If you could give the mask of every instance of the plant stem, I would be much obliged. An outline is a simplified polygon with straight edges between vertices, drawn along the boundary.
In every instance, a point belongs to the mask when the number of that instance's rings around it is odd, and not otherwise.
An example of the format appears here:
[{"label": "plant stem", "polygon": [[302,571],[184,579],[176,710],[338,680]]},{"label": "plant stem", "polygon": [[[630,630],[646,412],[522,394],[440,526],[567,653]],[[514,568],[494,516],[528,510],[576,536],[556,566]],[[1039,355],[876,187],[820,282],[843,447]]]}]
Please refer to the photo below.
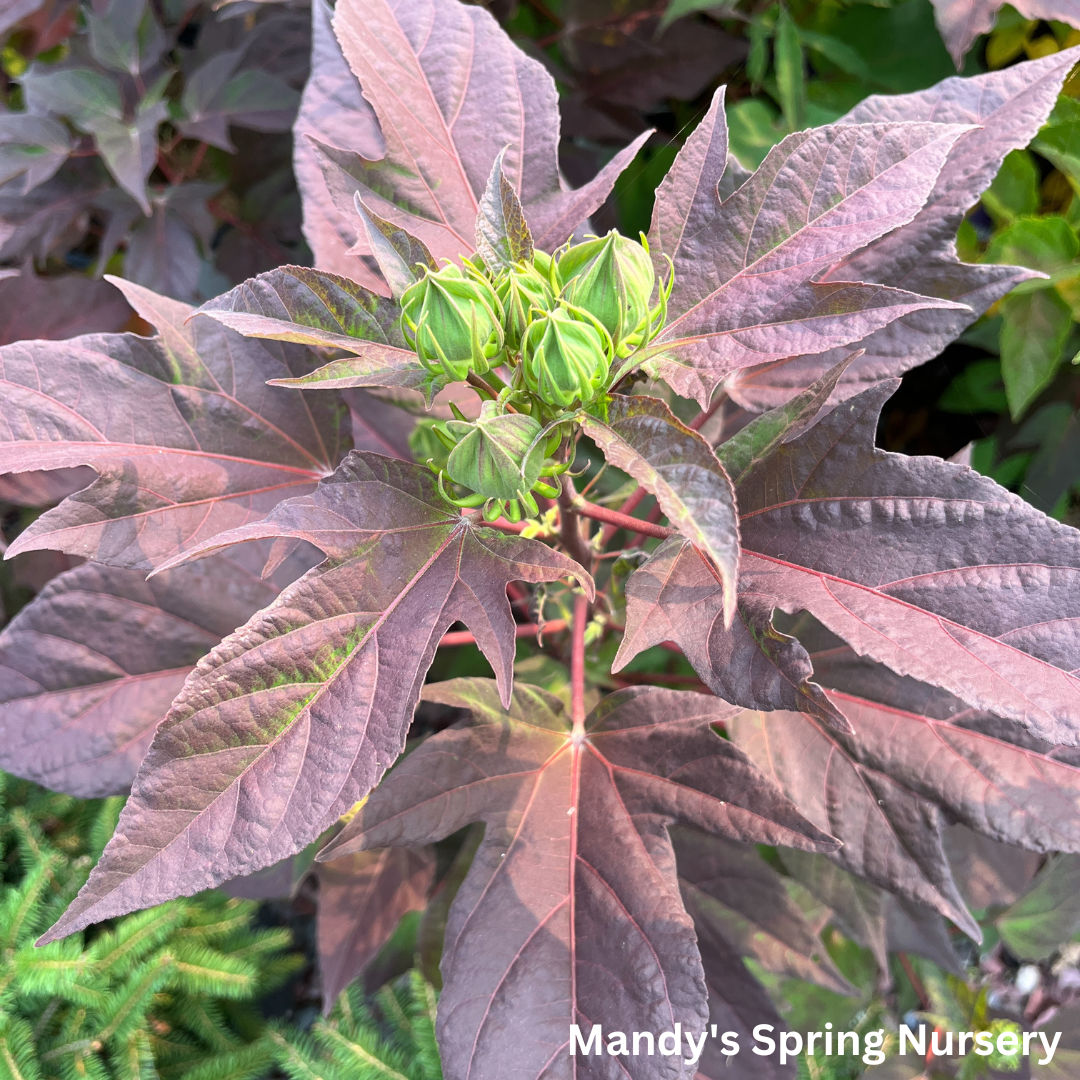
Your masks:
[{"label": "plant stem", "polygon": [[592,505],[577,497],[571,478],[565,477],[563,483],[563,489],[558,499],[560,510],[560,539],[568,554],[586,569],[590,568],[592,554],[582,537],[579,526],[578,506],[579,500],[584,506]]},{"label": "plant stem", "polygon": [[921,1009],[925,1011],[931,1010],[932,1004],[925,986],[915,970],[910,959],[905,952],[898,952],[897,957],[919,1000]]},{"label": "plant stem", "polygon": [[584,703],[584,688],[585,633],[589,612],[589,603],[585,594],[581,593],[575,597],[572,627],[571,652],[571,713],[574,737],[584,737],[585,708]]},{"label": "plant stem", "polygon": [[580,499],[574,499],[573,509],[582,516],[603,522],[612,526],[652,537],[665,538],[672,536],[676,530],[636,518]]},{"label": "plant stem", "polygon": [[[632,512],[649,494],[645,488],[639,486],[623,503],[620,512],[630,517]],[[600,547],[602,551],[605,548],[619,527],[609,523],[604,526],[601,535]]]},{"label": "plant stem", "polygon": [[[516,638],[534,637],[542,633],[556,633],[566,629],[567,625],[566,620],[550,620],[542,626],[532,623],[521,624],[515,627],[515,634]],[[476,637],[469,631],[453,631],[444,634],[439,643],[439,648],[476,644]]]}]

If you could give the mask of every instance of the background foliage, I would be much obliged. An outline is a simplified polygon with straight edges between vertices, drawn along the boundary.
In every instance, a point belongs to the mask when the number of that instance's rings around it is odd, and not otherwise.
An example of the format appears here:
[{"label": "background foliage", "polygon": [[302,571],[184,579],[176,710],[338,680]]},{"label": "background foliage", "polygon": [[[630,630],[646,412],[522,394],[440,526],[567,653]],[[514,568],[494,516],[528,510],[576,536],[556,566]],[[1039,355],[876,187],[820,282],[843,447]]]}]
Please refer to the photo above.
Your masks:
[{"label": "background foliage", "polygon": [[[55,918],[81,884],[116,820],[117,800],[84,803],[9,780],[1,822],[5,890],[0,898],[0,1075],[21,1076],[401,1076],[421,1080],[440,1075],[431,1029],[442,927],[478,838],[470,831],[420,855],[356,855],[345,871],[295,860],[233,889],[267,904],[210,894],[118,920],[106,931],[33,950],[28,942]],[[0,342],[146,326],[102,275],[112,273],[181,300],[199,302],[280,263],[311,263],[301,231],[290,129],[310,65],[310,14],[301,4],[124,0],[80,5],[64,0],[0,2]],[[912,92],[955,72],[928,0],[794,0],[789,4],[713,4],[695,0],[492,0],[490,8],[520,46],[544,61],[560,83],[563,169],[575,185],[587,180],[633,137],[657,127],[593,222],[634,235],[648,227],[654,188],[723,83],[734,154],[752,169],[785,134],[836,120],[869,94]],[[1062,855],[1043,860],[953,825],[947,852],[987,938],[979,949],[936,916],[851,879],[816,855],[770,851],[746,873],[757,893],[707,898],[727,946],[745,957],[793,1028],[886,1026],[915,1012],[966,1030],[1014,1022],[1066,1033],[1049,1078],[1080,1072],[1080,859]],[[960,253],[967,261],[1027,265],[1049,276],[1019,286],[935,360],[909,373],[882,416],[879,446],[962,459],[1059,519],[1080,525],[1080,195],[1080,76],[1075,75],[1030,148],[1014,152],[959,230]],[[1080,29],[1005,6],[962,60],[967,75],[1080,44]],[[75,559],[30,551],[0,566],[0,595],[7,618]],[[654,647],[612,678],[609,655],[591,657],[598,683],[698,685],[688,663]],[[18,477],[0,479],[3,541],[10,542],[66,490],[27,491]],[[566,673],[555,658],[523,643],[516,671],[560,694]],[[475,648],[442,652],[430,678],[488,673]],[[858,1075],[862,1065],[809,1058],[800,1067],[812,1079]],[[425,704],[416,735],[445,726],[447,710]],[[982,1065],[975,1058],[931,1067],[971,1078]],[[322,960],[323,998],[311,968],[316,952]],[[548,617],[568,617],[553,589]]]}]

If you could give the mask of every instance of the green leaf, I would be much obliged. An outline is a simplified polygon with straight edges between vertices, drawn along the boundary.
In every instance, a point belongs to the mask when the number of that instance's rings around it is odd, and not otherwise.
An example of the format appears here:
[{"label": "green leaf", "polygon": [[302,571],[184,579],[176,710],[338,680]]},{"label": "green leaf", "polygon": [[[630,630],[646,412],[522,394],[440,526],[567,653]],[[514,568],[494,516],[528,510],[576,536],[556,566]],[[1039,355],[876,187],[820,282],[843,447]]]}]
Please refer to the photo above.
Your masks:
[{"label": "green leaf", "polygon": [[1006,945],[1018,959],[1037,961],[1045,959],[1080,931],[1080,856],[1062,855],[1051,859],[1034,881],[1028,891],[1002,914],[996,922]]},{"label": "green leaf", "polygon": [[758,169],[770,149],[788,133],[786,125],[780,120],[775,108],[759,98],[747,98],[731,106],[726,110],[730,150],[746,168]]},{"label": "green leaf", "polygon": [[1049,216],[1020,218],[993,238],[983,258],[983,262],[1025,266],[1049,274],[1068,266],[1080,253],[1080,244],[1075,233],[1064,218],[1056,215]]},{"label": "green leaf", "polygon": [[1076,185],[1080,185],[1080,101],[1062,95],[1050,116],[1047,123],[1033,141],[1032,148],[1046,158]]},{"label": "green leaf", "polygon": [[1035,214],[1039,207],[1039,172],[1032,155],[1025,150],[1013,150],[1006,156],[998,173],[990,187],[981,197],[981,202],[998,226],[1009,225],[1019,217]]},{"label": "green leaf", "polygon": [[1004,386],[1000,360],[987,358],[970,364],[954,378],[938,401],[937,408],[944,412],[964,414],[991,413],[1004,412],[1008,404]]},{"label": "green leaf", "polygon": [[713,11],[719,13],[732,7],[731,0],[670,0],[658,27],[658,34],[662,34],[664,30],[674,22],[679,19],[701,11]]},{"label": "green leaf", "polygon": [[731,479],[705,439],[682,424],[662,401],[650,397],[613,395],[607,400],[605,418],[582,415],[582,430],[595,441],[611,464],[627,473],[654,495],[673,527],[708,557],[724,587],[724,624],[730,627],[735,611],[739,540],[737,513]]},{"label": "green leaf", "polygon": [[1009,295],[1000,303],[1003,322],[1001,336],[1001,369],[1011,416],[1016,421],[1053,379],[1063,356],[1063,351],[1072,327],[1071,309],[1052,288],[1044,288],[1028,292],[1019,291]]},{"label": "green leaf", "polygon": [[799,27],[798,34],[803,44],[819,53],[842,70],[871,85],[874,81],[873,73],[866,61],[851,45],[833,36]]},{"label": "green leaf", "polygon": [[790,130],[799,131],[805,124],[806,104],[806,85],[803,54],[798,29],[785,8],[781,5],[775,31],[774,52],[778,97],[782,112]]}]

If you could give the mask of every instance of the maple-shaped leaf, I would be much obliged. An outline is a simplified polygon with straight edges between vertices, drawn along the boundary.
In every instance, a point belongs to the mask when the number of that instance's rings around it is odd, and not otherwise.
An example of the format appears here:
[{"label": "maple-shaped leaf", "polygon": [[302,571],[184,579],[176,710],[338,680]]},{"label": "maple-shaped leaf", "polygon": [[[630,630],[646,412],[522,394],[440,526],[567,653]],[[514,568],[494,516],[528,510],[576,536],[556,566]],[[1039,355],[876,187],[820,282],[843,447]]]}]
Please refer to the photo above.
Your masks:
[{"label": "maple-shaped leaf", "polygon": [[[1080,740],[1080,657],[1073,627],[1080,589],[1080,532],[1057,522],[970,468],[931,458],[886,453],[873,447],[878,415],[896,383],[890,381],[848,400],[798,438],[778,445],[736,485],[741,534],[740,589],[763,612],[778,608],[791,614],[805,610],[863,655],[954,695],[974,707],[1016,721],[1048,742],[1076,745]],[[764,670],[751,686],[767,709],[783,670]],[[656,558],[697,557],[692,551],[675,551],[669,539]],[[737,643],[709,646],[714,656],[725,656]],[[674,597],[691,604],[703,598],[693,590]],[[679,580],[704,581],[686,570]],[[673,608],[665,617],[677,621],[683,615]],[[652,576],[648,562],[636,573]]]},{"label": "maple-shaped leaf", "polygon": [[375,269],[353,250],[362,231],[355,214],[339,212],[327,188],[318,153],[308,135],[329,146],[349,149],[372,161],[382,157],[386,150],[374,111],[365,99],[332,31],[333,7],[325,0],[313,0],[311,73],[304,87],[293,131],[293,166],[302,202],[304,234],[319,269],[344,276],[376,292],[389,295],[389,288]]},{"label": "maple-shaped leaf", "polygon": [[826,284],[816,279],[839,260],[911,220],[927,200],[953,144],[968,129],[962,125],[927,123],[875,123],[827,126],[790,135],[771,151],[759,169],[721,203],[717,186],[727,164],[727,142],[721,95],[718,91],[707,116],[690,137],[657,192],[650,243],[657,259],[671,258],[675,271],[667,326],[645,352],[647,370],[705,406],[717,384],[732,371],[784,357],[847,345],[912,311],[955,305],[898,288],[861,283],[857,276]]},{"label": "maple-shaped leaf", "polygon": [[[979,35],[987,33],[993,28],[995,16],[1007,0],[932,0],[937,27],[959,71],[962,66],[964,56]],[[1017,0],[1011,5],[1025,18],[1031,20],[1057,20],[1073,26],[1080,26],[1080,13],[1073,0]]]},{"label": "maple-shaped leaf", "polygon": [[[648,136],[646,132],[618,154],[583,189],[567,190],[558,169],[559,117],[556,86],[542,64],[520,51],[485,9],[454,0],[347,0],[336,7],[332,24],[342,50],[378,120],[386,152],[375,160],[366,146],[339,139],[336,146],[312,136],[323,167],[326,187],[339,215],[354,216],[353,199],[357,193],[377,214],[400,225],[424,242],[436,259],[456,259],[474,250],[474,222],[495,159],[505,147],[504,170],[522,205],[536,246],[549,251],[558,246],[603,203],[618,177]],[[358,233],[354,253],[371,254],[364,237]],[[302,137],[305,129],[299,120],[295,132]]]},{"label": "maple-shaped leaf", "polygon": [[271,385],[301,388],[329,389],[370,386],[385,386],[424,391],[429,400],[444,384],[419,363],[413,350],[406,348],[399,324],[400,308],[396,301],[370,291],[344,277],[299,266],[284,266],[250,279],[203,305],[199,311],[245,336],[346,350],[357,355],[333,361],[296,377],[280,377],[269,380]]},{"label": "maple-shaped leaf", "polygon": [[[781,1064],[778,1055],[759,1056],[751,1051],[755,1044],[752,1032],[761,1024],[771,1025],[773,1037],[788,1029],[761,983],[750,974],[738,953],[711,924],[702,922],[695,926],[698,946],[703,964],[708,995],[709,1028],[715,1025],[719,1037],[705,1039],[694,1080],[730,1080],[734,1071],[750,1080],[794,1080],[797,1075],[796,1063],[792,1061]],[[731,1056],[732,1045],[721,1040],[726,1032],[734,1033],[740,1053]]]},{"label": "maple-shaped leaf", "polygon": [[[710,728],[735,711],[712,696],[650,688],[623,690],[602,700],[576,737],[559,699],[535,687],[517,684],[509,711],[503,710],[494,682],[463,678],[425,688],[424,699],[471,709],[473,723],[438,732],[405,758],[319,858],[388,845],[413,845],[438,840],[474,821],[485,822],[484,838],[451,909],[443,956],[438,1035],[447,1076],[504,1077],[510,1060],[517,1076],[572,1075],[568,1041],[571,1023],[587,1035],[595,1023],[608,1030],[663,1032],[677,1023],[695,1036],[707,1030],[706,989],[691,921],[682,907],[668,827],[681,822],[733,839],[822,850],[835,842],[809,824],[744,755]],[[683,1076],[682,1061],[630,1056],[620,1060],[622,1072],[633,1077]],[[607,1066],[578,1057],[577,1075],[607,1075]]]},{"label": "maple-shaped leaf", "polygon": [[723,587],[723,617],[729,625],[734,614],[739,550],[739,536],[735,496],[730,479],[709,444],[701,435],[682,424],[662,400],[646,396],[612,395],[603,399],[595,415],[582,414],[582,430],[599,446],[609,462],[629,475],[653,495],[672,526],[708,557]]},{"label": "maple-shaped leaf", "polygon": [[195,892],[275,862],[302,849],[368,792],[401,752],[423,680],[442,635],[456,620],[464,621],[491,662],[505,699],[509,701],[516,631],[506,590],[509,581],[541,582],[575,575],[592,595],[592,578],[572,560],[538,541],[476,527],[439,495],[434,476],[420,465],[354,451],[314,493],[279,504],[266,519],[213,538],[191,556],[250,539],[305,539],[328,556],[200,661],[161,725],[137,777],[115,833],[84,889],[49,935],[57,938],[98,920]]},{"label": "maple-shaped leaf", "polygon": [[190,307],[116,278],[115,283],[139,314],[158,328],[158,336],[90,335],[63,342],[20,342],[0,348],[0,472],[90,465],[99,479],[32,523],[9,548],[8,555],[43,548],[60,550],[118,566],[147,569],[221,531],[261,517],[280,500],[311,488],[337,465],[347,413],[334,395],[306,395],[265,385],[268,379],[301,375],[313,368],[313,353],[303,348],[248,340],[207,318],[193,318]]},{"label": "maple-shaped leaf", "polygon": [[[845,719],[812,679],[813,667],[801,641],[780,632],[772,622],[772,601],[743,588],[738,597],[736,618],[728,622],[724,605],[730,598],[714,571],[695,547],[675,538],[662,544],[626,584],[626,629],[611,671],[618,672],[643,650],[666,641],[677,643],[707,686],[725,700],[750,708],[805,710],[841,730],[849,730]],[[774,451],[806,431],[819,416],[854,354],[784,405],[755,418],[716,450],[727,475],[736,483]]]},{"label": "maple-shaped leaf", "polygon": [[346,986],[358,977],[390,937],[402,917],[410,911],[423,909],[435,874],[436,861],[431,848],[387,848],[361,852],[330,862],[315,864],[319,886],[316,933],[324,1011],[327,1015]]},{"label": "maple-shaped leaf", "polygon": [[197,660],[258,610],[271,602],[281,588],[313,564],[302,552],[292,556],[268,580],[260,577],[269,545],[250,545],[147,580],[141,572],[88,563],[58,576],[0,632],[0,765],[7,771],[77,797],[93,798],[127,792],[155,731]]},{"label": "maple-shaped leaf", "polygon": [[829,857],[842,866],[891,891],[933,907],[970,932],[973,924],[967,919],[942,844],[943,810],[949,821],[959,821],[987,837],[1038,852],[1080,852],[1080,769],[1040,752],[949,721],[919,715],[832,692],[854,729],[851,736],[829,731],[813,718],[799,713],[744,713],[727,724],[730,735],[821,828],[831,830],[845,845]]},{"label": "maple-shaped leaf", "polygon": [[739,371],[729,382],[728,389],[740,403],[757,410],[779,404],[834,365],[846,351],[857,348],[865,351],[844,376],[841,389],[845,397],[879,380],[899,374],[938,355],[943,348],[1018,283],[1038,274],[1018,266],[960,263],[954,241],[963,216],[994,179],[1008,151],[1027,146],[1048,116],[1070,69],[1080,57],[1076,48],[972,78],[952,77],[927,90],[911,94],[868,97],[839,122],[843,125],[909,121],[975,125],[957,140],[922,209],[910,221],[858,251],[847,254],[822,276],[823,282],[863,281],[885,284],[960,303],[960,308],[914,311],[839,350],[814,350],[814,355],[789,357],[759,369]]},{"label": "maple-shaped leaf", "polygon": [[671,832],[677,861],[682,895],[698,929],[699,938],[706,929],[723,937],[737,954],[757,960],[765,970],[777,975],[803,979],[840,994],[854,994],[854,989],[831,960],[819,936],[825,922],[813,925],[792,897],[780,874],[767,864],[754,846],[738,843],[681,826]]},{"label": "maple-shaped leaf", "polygon": [[0,346],[28,338],[65,339],[79,334],[120,331],[131,317],[131,309],[119,291],[107,282],[73,274],[50,277],[37,276],[31,263],[20,273],[0,275]]}]

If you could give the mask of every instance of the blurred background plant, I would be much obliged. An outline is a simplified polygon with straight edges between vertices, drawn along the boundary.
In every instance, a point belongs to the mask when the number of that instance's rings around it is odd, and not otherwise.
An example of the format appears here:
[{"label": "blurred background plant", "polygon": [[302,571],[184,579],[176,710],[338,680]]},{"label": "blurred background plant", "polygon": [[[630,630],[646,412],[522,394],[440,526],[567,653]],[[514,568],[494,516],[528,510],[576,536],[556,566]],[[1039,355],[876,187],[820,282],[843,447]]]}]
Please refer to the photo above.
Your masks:
[{"label": "blurred background plant", "polygon": [[[438,1078],[432,1023],[445,914],[477,845],[472,832],[417,854],[369,853],[316,868],[299,858],[214,893],[120,920],[94,934],[35,952],[31,942],[79,886],[114,822],[120,800],[84,803],[8,779],[0,819],[3,885],[0,895],[0,1077],[247,1077]],[[301,2],[154,0],[0,0],[0,342],[145,327],[102,275],[113,273],[191,303],[281,263],[310,263],[292,165],[292,124],[309,66],[311,12]],[[1080,1076],[1080,859],[1034,856],[951,826],[946,853],[986,936],[978,947],[935,914],[853,879],[820,857],[767,850],[726,896],[683,882],[700,931],[747,961],[793,1028],[895,1029],[897,1021],[994,1032],[1010,1024],[1064,1034],[1050,1067],[1005,1059],[893,1059],[866,1072],[879,1080],[995,1074],[1051,1080]],[[562,168],[572,183],[583,183],[637,133],[657,129],[594,219],[595,229],[648,230],[654,188],[723,83],[733,154],[752,169],[786,133],[835,120],[868,95],[919,91],[956,72],[929,0],[791,0],[787,4],[696,0],[490,0],[486,5],[524,49],[549,66],[562,92]],[[1080,90],[1076,74],[1031,147],[1013,153],[959,230],[958,251],[968,261],[1021,263],[1047,275],[1018,287],[937,358],[909,372],[881,418],[881,447],[962,459],[1055,517],[1080,524]],[[1080,44],[1080,29],[983,2],[996,22],[963,56],[963,73],[976,74]],[[42,509],[88,482],[83,469],[0,479],[0,546],[12,540]],[[655,647],[613,678],[602,645],[589,658],[597,683],[701,686],[679,653]],[[78,560],[36,551],[0,565],[0,620],[11,617],[52,577]],[[352,398],[355,441],[375,436],[398,452],[431,455],[427,429],[385,427],[374,395]],[[521,642],[518,674],[562,694],[567,676],[555,650]],[[439,651],[431,679],[489,672],[473,645]],[[867,1069],[859,1060],[804,1056],[799,1073],[810,1080],[848,1080]],[[612,472],[595,480],[593,499],[619,503],[626,495]],[[416,735],[444,727],[455,715],[422,705]],[[565,620],[568,597],[549,589],[541,615]],[[631,549],[611,569],[617,585],[638,557]],[[734,427],[747,417],[732,405],[721,418]]]}]

